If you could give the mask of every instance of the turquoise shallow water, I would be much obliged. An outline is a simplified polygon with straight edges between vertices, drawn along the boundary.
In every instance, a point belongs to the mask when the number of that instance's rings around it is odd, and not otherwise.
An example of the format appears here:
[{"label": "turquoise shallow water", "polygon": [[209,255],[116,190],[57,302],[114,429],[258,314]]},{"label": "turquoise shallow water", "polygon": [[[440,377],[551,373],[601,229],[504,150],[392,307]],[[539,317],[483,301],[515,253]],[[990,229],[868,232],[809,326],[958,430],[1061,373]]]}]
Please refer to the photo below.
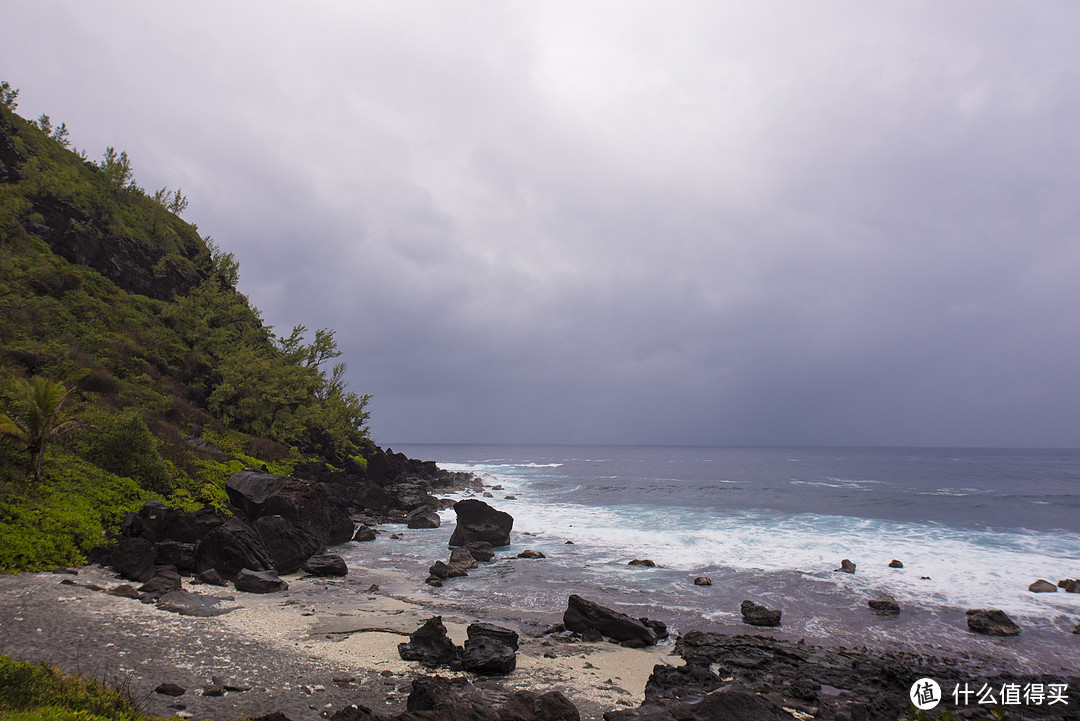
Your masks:
[{"label": "turquoise shallow water", "polygon": [[[1073,451],[1018,451],[943,449],[639,448],[571,446],[417,446],[396,447],[411,456],[435,460],[444,468],[478,473],[488,486],[503,486],[488,503],[515,516],[515,531],[509,556],[531,547],[549,556],[540,562],[506,558],[431,593],[448,600],[534,614],[561,613],[567,595],[577,592],[612,604],[631,614],[662,618],[676,627],[744,631],[737,608],[744,597],[785,609],[784,634],[859,646],[860,642],[959,648],[1011,658],[1018,670],[1059,659],[1070,668],[1080,656],[1080,638],[1067,633],[1080,619],[1080,594],[1032,594],[1026,587],[1036,579],[1080,578],[1080,453]],[[455,514],[447,511],[442,529],[408,533],[404,543],[378,542],[379,564],[410,568],[420,576],[433,560],[444,557]],[[1023,623],[1023,639],[1009,644],[970,637],[963,620],[964,609],[999,607]],[[897,620],[875,617],[866,610],[866,599],[884,591],[897,598],[905,610]],[[844,557],[857,562],[856,575],[834,572]],[[659,568],[642,569],[626,566],[632,558],[651,558]],[[712,587],[693,586],[697,575],[712,577]],[[902,560],[904,569],[888,568],[892,558]]]}]

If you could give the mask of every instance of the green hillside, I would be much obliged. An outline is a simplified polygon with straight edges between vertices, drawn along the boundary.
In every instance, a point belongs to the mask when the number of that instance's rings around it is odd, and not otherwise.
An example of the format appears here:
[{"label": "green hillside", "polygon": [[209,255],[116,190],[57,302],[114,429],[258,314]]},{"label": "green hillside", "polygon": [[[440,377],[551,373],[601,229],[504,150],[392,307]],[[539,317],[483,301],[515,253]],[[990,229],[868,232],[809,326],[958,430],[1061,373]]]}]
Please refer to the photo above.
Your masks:
[{"label": "green hillside", "polygon": [[[45,115],[33,123],[15,114],[17,93],[4,83],[0,88],[0,414],[0,529],[0,571],[9,572],[77,563],[126,512],[155,497],[183,507],[225,504],[224,482],[229,473],[253,465],[284,474],[299,460],[318,457],[341,469],[361,464],[374,448],[367,436],[367,397],[346,389],[333,330],[308,331],[301,326],[280,337],[262,322],[259,313],[236,288],[239,270],[232,256],[179,217],[188,204],[179,190],[146,191],[135,183],[128,155],[109,147],[97,162],[68,146],[66,126],[54,127]],[[45,431],[26,431],[33,404],[26,397],[36,378],[40,392],[69,393],[54,418],[37,419],[48,429],[75,420],[45,444],[39,480],[34,477],[34,450]]]}]

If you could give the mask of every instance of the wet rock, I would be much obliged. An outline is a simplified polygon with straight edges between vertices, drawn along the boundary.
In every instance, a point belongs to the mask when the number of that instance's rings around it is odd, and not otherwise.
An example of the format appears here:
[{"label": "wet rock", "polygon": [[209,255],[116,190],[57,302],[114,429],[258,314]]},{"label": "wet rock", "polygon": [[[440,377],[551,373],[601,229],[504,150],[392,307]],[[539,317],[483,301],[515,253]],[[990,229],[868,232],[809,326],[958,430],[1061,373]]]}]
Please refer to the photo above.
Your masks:
[{"label": "wet rock", "polygon": [[432,529],[439,528],[441,524],[440,516],[436,512],[429,510],[425,505],[421,508],[409,513],[407,517],[407,527],[411,529]]},{"label": "wet rock", "polygon": [[966,611],[968,628],[972,631],[984,635],[1002,637],[1015,636],[1021,634],[1021,629],[1002,610],[973,609]]},{"label": "wet rock", "polygon": [[482,541],[466,543],[463,547],[467,549],[476,561],[481,562],[488,562],[493,560],[495,556],[494,549],[490,543]]},{"label": "wet rock", "polygon": [[436,578],[444,580],[448,578],[451,570],[447,564],[440,560],[435,562],[429,569],[429,575]]},{"label": "wet rock", "polygon": [[661,621],[642,617],[639,619],[644,625],[652,630],[656,634],[658,641],[667,638],[669,634],[666,624]]},{"label": "wet rock", "polygon": [[[467,571],[478,567],[478,562],[468,549],[460,547],[452,549],[449,561],[450,573],[453,575],[467,575]],[[455,571],[460,571],[461,573],[455,574]]]},{"label": "wet rock", "polygon": [[288,590],[288,584],[284,581],[273,571],[255,571],[245,568],[238,573],[234,582],[236,589],[243,592],[263,594]]},{"label": "wet rock", "polygon": [[1042,593],[1057,592],[1058,588],[1057,586],[1043,579],[1040,579],[1029,585],[1028,590],[1035,593]]},{"label": "wet rock", "polygon": [[900,612],[900,607],[895,598],[888,594],[882,593],[876,598],[868,600],[868,604],[870,608],[878,612],[895,614]]},{"label": "wet rock", "polygon": [[361,542],[367,542],[374,541],[376,537],[375,530],[366,525],[362,525],[357,528],[353,541]]},{"label": "wet rock", "polygon": [[839,572],[843,572],[851,574],[854,574],[856,570],[856,564],[848,559],[843,559],[841,562],[841,567],[835,570]]},{"label": "wet rock", "polygon": [[656,563],[649,559],[634,559],[627,564],[631,566],[642,567],[656,567]]},{"label": "wet rock", "polygon": [[1066,592],[1071,593],[1080,593],[1080,579],[1063,579],[1058,582],[1057,586]]},{"label": "wet rock", "polygon": [[546,557],[542,552],[535,550],[528,549],[530,550],[525,550],[518,554],[516,558],[529,559],[541,559]]},{"label": "wet rock", "polygon": [[374,721],[375,717],[372,714],[371,709],[361,705],[352,705],[336,711],[330,718],[330,721]]},{"label": "wet rock", "polygon": [[454,509],[457,516],[457,524],[449,542],[449,546],[463,546],[476,541],[488,542],[494,547],[502,547],[510,544],[510,534],[513,524],[513,517],[509,514],[495,509],[482,501],[474,499],[465,499],[454,504]]},{"label": "wet rock", "polygon": [[609,712],[604,714],[604,721],[790,721],[792,716],[774,702],[762,696],[741,688],[725,688],[709,694],[693,703],[679,703],[660,708],[643,706],[639,709]]},{"label": "wet rock", "polygon": [[186,689],[176,684],[167,682],[161,684],[154,689],[155,693],[174,697],[178,697],[186,693]]},{"label": "wet rock", "polygon": [[895,568],[899,569],[904,568],[904,564],[898,560],[894,559],[888,564],[890,568]]},{"label": "wet rock", "polygon": [[694,579],[694,585],[703,586],[711,586],[712,582],[710,578],[703,576],[701,576]]},{"label": "wet rock", "polygon": [[568,605],[563,617],[564,628],[583,634],[589,631],[595,631],[603,636],[611,638],[620,643],[636,639],[646,646],[654,645],[657,640],[656,632],[640,621],[582,598],[576,594],[569,597]]},{"label": "wet rock", "polygon": [[344,560],[339,556],[335,554],[324,553],[313,555],[305,561],[301,568],[304,572],[317,576],[325,577],[328,576],[335,576],[342,577],[348,575],[348,567]]},{"label": "wet rock", "polygon": [[740,604],[740,609],[744,622],[750,625],[762,627],[772,627],[779,626],[781,621],[782,611],[767,608],[750,600],[745,600]]},{"label": "wet rock", "polygon": [[449,638],[440,615],[426,620],[423,625],[411,634],[409,642],[398,644],[399,655],[403,660],[416,661],[431,668],[446,667],[452,670],[462,670],[462,649],[454,644]]},{"label": "wet rock", "polygon": [[434,575],[430,575],[429,577],[425,579],[425,583],[430,586],[435,587],[442,587],[444,579]]}]

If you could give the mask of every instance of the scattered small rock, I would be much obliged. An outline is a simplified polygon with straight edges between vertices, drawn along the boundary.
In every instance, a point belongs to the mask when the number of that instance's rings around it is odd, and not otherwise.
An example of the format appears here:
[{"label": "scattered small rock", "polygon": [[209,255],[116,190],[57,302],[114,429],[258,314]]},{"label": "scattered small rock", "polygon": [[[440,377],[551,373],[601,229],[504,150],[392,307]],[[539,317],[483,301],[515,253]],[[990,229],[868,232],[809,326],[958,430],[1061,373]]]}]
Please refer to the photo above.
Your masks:
[{"label": "scattered small rock", "polygon": [[374,541],[376,537],[376,531],[367,525],[360,525],[357,530],[353,539],[358,542],[367,542]]},{"label": "scattered small rock", "polygon": [[769,609],[750,600],[744,600],[740,606],[740,610],[743,617],[744,622],[750,625],[764,627],[772,627],[779,626],[781,621],[782,611],[778,609]]},{"label": "scattered small rock", "polygon": [[856,564],[848,559],[843,559],[841,562],[841,567],[835,570],[839,572],[843,572],[853,574],[856,572]]},{"label": "scattered small rock", "polygon": [[1056,592],[1058,591],[1058,587],[1048,581],[1043,579],[1039,579],[1033,583],[1028,587],[1028,590],[1035,593],[1043,593]]},{"label": "scattered small rock", "polygon": [[889,568],[904,568],[904,564],[899,560],[893,559],[889,564]]},{"label": "scattered small rock", "polygon": [[183,688],[176,684],[167,682],[161,684],[154,689],[156,693],[169,696],[176,697],[183,695],[187,691]]},{"label": "scattered small rock", "polygon": [[895,598],[888,594],[883,593],[876,598],[868,600],[868,604],[870,608],[876,611],[887,613],[896,614],[900,612],[900,607]]},{"label": "scattered small rock", "polygon": [[547,558],[542,552],[535,550],[525,550],[518,554],[517,558],[528,559],[536,559]]},{"label": "scattered small rock", "polygon": [[506,500],[515,500],[517,499],[515,495],[507,495],[503,497]]},{"label": "scattered small rock", "polygon": [[573,541],[569,540],[567,540],[564,545],[575,545]]},{"label": "scattered small rock", "polygon": [[202,696],[207,697],[220,697],[225,695],[225,690],[223,687],[211,684],[202,689]]},{"label": "scattered small rock", "polygon": [[220,586],[227,586],[227,582],[216,569],[211,568],[197,574],[192,582]]},{"label": "scattered small rock", "polygon": [[136,588],[128,584],[122,584],[106,592],[110,595],[134,599],[138,599],[141,595]]},{"label": "scattered small rock", "polygon": [[656,567],[656,563],[649,559],[634,559],[627,564],[631,566],[644,567]]},{"label": "scattered small rock", "polygon": [[240,571],[235,580],[235,586],[238,591],[253,593],[270,593],[288,590],[288,583],[279,578],[276,572],[270,571],[254,571],[245,568]]},{"label": "scattered small rock", "polygon": [[701,576],[694,579],[694,585],[701,586],[711,586],[712,582],[711,579],[705,576]]},{"label": "scattered small rock", "polygon": [[339,556],[335,554],[324,553],[314,555],[309,558],[302,564],[301,569],[307,573],[317,576],[323,577],[328,576],[346,576],[348,573],[348,568],[344,560]]},{"label": "scattered small rock", "polygon": [[1080,593],[1080,579],[1063,579],[1058,582],[1057,586],[1066,592],[1071,593]]},{"label": "scattered small rock", "polygon": [[968,630],[984,635],[1000,637],[1016,636],[1021,633],[1021,629],[1009,618],[1005,612],[1000,610],[973,609],[966,611]]}]

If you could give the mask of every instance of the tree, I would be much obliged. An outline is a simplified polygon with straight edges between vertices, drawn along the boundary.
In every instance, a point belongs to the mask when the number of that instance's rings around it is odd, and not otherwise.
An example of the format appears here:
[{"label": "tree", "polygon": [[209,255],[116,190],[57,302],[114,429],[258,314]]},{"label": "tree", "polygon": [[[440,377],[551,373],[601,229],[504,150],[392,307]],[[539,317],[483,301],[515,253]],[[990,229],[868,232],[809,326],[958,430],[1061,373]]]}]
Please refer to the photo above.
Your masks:
[{"label": "tree", "polygon": [[18,104],[16,99],[20,91],[11,87],[7,81],[0,81],[0,104],[13,111],[16,110]]},{"label": "tree", "polygon": [[108,146],[103,156],[103,161],[97,165],[104,173],[108,183],[114,191],[118,191],[127,186],[132,181],[133,170],[126,151],[116,152],[114,147]]},{"label": "tree", "polygon": [[17,407],[11,414],[0,414],[0,434],[13,436],[24,441],[30,453],[33,480],[35,484],[40,481],[42,460],[46,446],[53,439],[81,430],[99,430],[77,419],[61,420],[61,408],[75,388],[68,390],[61,382],[55,383],[36,375],[31,382],[24,379],[17,379]]}]

